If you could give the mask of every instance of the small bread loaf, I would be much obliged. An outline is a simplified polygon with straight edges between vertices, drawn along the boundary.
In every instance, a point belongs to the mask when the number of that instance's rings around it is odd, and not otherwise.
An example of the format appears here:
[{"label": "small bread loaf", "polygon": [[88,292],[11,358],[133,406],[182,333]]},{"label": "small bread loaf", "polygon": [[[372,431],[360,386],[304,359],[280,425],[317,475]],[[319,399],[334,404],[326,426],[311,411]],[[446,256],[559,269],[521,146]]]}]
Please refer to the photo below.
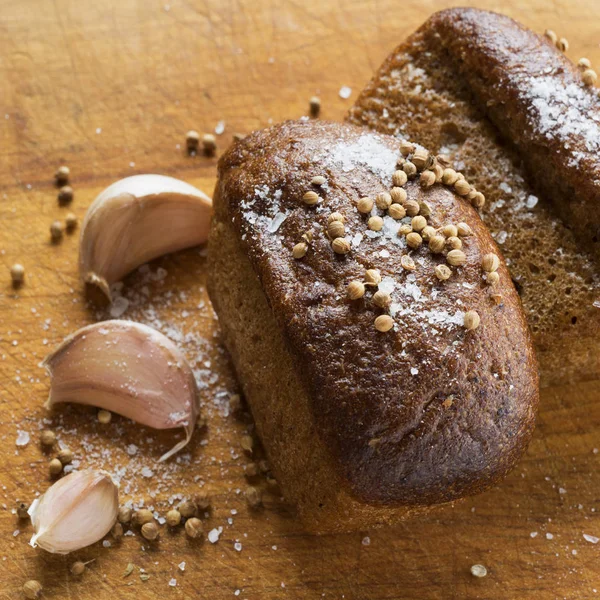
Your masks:
[{"label": "small bread loaf", "polygon": [[[537,368],[523,311],[500,252],[471,204],[433,176],[393,177],[413,157],[421,172],[437,173],[439,164],[420,146],[414,156],[401,157],[399,140],[339,123],[296,121],[253,133],[231,147],[220,160],[209,249],[209,291],[230,353],[273,470],[288,500],[293,503],[308,529],[315,532],[350,531],[395,522],[413,512],[482,491],[507,473],[524,450],[532,432],[538,399]],[[393,211],[389,209],[399,203],[405,211]],[[365,214],[365,206],[372,200],[373,208]]]},{"label": "small bread loaf", "polygon": [[521,296],[538,355],[543,386],[600,379],[600,272],[597,258],[600,254],[600,213],[596,208],[600,202],[600,96],[597,88],[586,85],[577,69],[548,39],[533,32],[506,16],[471,8],[454,8],[435,13],[390,55],[361,94],[349,114],[349,121],[424,144],[433,152],[445,154],[487,198],[482,217],[501,246]]}]

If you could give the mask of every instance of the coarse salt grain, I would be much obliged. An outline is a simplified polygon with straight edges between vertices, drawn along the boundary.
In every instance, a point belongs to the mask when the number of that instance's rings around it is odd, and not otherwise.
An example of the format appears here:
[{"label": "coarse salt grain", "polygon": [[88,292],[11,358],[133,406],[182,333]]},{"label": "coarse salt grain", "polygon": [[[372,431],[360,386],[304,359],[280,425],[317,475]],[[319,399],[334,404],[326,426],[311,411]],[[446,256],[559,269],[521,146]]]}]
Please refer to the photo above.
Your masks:
[{"label": "coarse salt grain", "polygon": [[212,544],[216,543],[219,539],[221,532],[219,529],[215,528],[208,533],[208,538],[209,542],[214,543]]},{"label": "coarse salt grain", "polygon": [[352,89],[350,87],[346,86],[342,86],[339,91],[339,96],[343,99],[348,99],[352,93]]},{"label": "coarse salt grain", "polygon": [[183,561],[182,562],[178,564],[178,568],[182,571],[185,571],[186,563],[187,562]]},{"label": "coarse salt grain", "polygon": [[20,447],[26,446],[29,442],[30,441],[30,437],[29,433],[21,430],[17,431],[16,445]]},{"label": "coarse salt grain", "polygon": [[592,535],[587,534],[583,534],[584,539],[589,542],[593,544],[597,544],[600,540],[600,538]]},{"label": "coarse salt grain", "polygon": [[174,578],[170,579],[168,586],[169,585],[171,587],[176,587],[177,585],[177,580]]},{"label": "coarse salt grain", "polygon": [[236,542],[235,544],[234,542],[234,548],[237,552],[241,552],[242,550],[242,544],[240,542]]}]

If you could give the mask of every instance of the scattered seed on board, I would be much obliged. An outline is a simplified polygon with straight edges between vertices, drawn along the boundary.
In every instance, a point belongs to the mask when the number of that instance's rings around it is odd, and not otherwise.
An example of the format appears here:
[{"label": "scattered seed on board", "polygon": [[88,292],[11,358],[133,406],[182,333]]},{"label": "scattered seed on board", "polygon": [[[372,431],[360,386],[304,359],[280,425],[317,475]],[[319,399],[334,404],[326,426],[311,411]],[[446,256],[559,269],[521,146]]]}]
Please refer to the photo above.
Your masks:
[{"label": "scattered seed on board", "polygon": [[378,307],[384,309],[388,308],[391,305],[392,301],[390,294],[379,289],[373,296],[373,303]]},{"label": "scattered seed on board", "polygon": [[569,44],[567,39],[563,37],[559,39],[556,43],[556,47],[562,52],[567,52],[569,48]]},{"label": "scattered seed on board", "polygon": [[310,98],[309,103],[309,111],[311,116],[314,117],[318,117],[320,113],[321,107],[321,102],[319,97],[315,96],[314,96]]},{"label": "scattered seed on board", "polygon": [[65,222],[66,229],[68,232],[72,232],[76,227],[78,223],[78,221],[77,216],[73,213],[69,213],[66,215]]},{"label": "scattered seed on board", "polygon": [[392,204],[388,210],[388,215],[394,219],[399,220],[406,216],[406,211],[404,207],[400,204]]},{"label": "scattered seed on board", "polygon": [[457,227],[451,224],[449,224],[442,227],[441,231],[445,237],[454,237],[458,235],[458,231]]},{"label": "scattered seed on board", "polygon": [[469,225],[463,222],[459,222],[457,226],[457,235],[461,237],[467,237],[472,235],[472,231]]},{"label": "scattered seed on board", "polygon": [[296,244],[293,248],[292,253],[294,259],[298,260],[302,258],[307,254],[308,246],[305,242],[301,242]]},{"label": "scattered seed on board", "polygon": [[71,565],[70,569],[70,573],[75,576],[79,576],[83,574],[85,572],[86,568],[86,564],[80,561],[76,561]]},{"label": "scattered seed on board", "polygon": [[421,201],[420,203],[419,201],[420,214],[425,217],[427,217],[431,216],[432,211],[430,206],[427,202]]},{"label": "scattered seed on board", "polygon": [[386,210],[392,203],[392,199],[390,194],[386,192],[382,192],[377,194],[375,202],[376,206],[381,210]]},{"label": "scattered seed on board", "polygon": [[405,189],[400,187],[393,187],[390,193],[393,203],[403,204],[407,199],[407,193]]},{"label": "scattered seed on board", "polygon": [[462,247],[462,242],[460,238],[456,236],[451,236],[447,238],[446,242],[447,246],[451,249],[461,249]]},{"label": "scattered seed on board", "polygon": [[313,238],[313,231],[311,230],[309,230],[301,236],[304,241],[308,243],[312,242]]},{"label": "scattered seed on board", "polygon": [[441,154],[436,155],[436,160],[439,165],[444,169],[450,167],[451,165],[451,161],[449,156],[444,154],[439,153]]},{"label": "scattered seed on board", "polygon": [[202,140],[203,151],[206,156],[213,156],[215,153],[217,148],[216,139],[214,135],[208,133],[203,135]]},{"label": "scattered seed on board", "polygon": [[412,232],[412,227],[409,223],[405,223],[400,226],[400,227],[398,231],[398,235],[407,235]]},{"label": "scattered seed on board", "polygon": [[17,264],[12,265],[10,269],[11,279],[14,285],[20,284],[24,281],[25,271],[24,267],[20,264],[16,263]]},{"label": "scattered seed on board", "polygon": [[436,181],[436,174],[430,170],[426,170],[421,173],[419,180],[420,184],[424,187],[431,187]]},{"label": "scattered seed on board", "polygon": [[437,182],[441,182],[443,177],[444,169],[441,165],[436,163],[431,168],[435,175],[435,181]]},{"label": "scattered seed on board", "polygon": [[194,151],[198,148],[200,140],[200,134],[194,130],[189,130],[186,135],[186,144],[188,151]]},{"label": "scattered seed on board", "polygon": [[430,152],[423,148],[419,148],[414,151],[412,158],[412,162],[418,170],[422,170],[427,169],[431,163],[431,159]]},{"label": "scattered seed on board", "polygon": [[420,233],[423,239],[423,240],[427,241],[429,240],[436,235],[436,230],[432,226],[428,225],[424,227]]},{"label": "scattered seed on board", "polygon": [[383,333],[387,332],[393,328],[394,324],[394,320],[388,315],[379,315],[374,322],[375,327],[378,331]]},{"label": "scattered seed on board", "polygon": [[21,503],[18,503],[16,511],[17,511],[17,516],[21,519],[25,519],[29,518],[29,516],[28,512],[29,506],[28,504],[24,502],[19,502]]},{"label": "scattered seed on board", "polygon": [[472,206],[476,208],[477,209],[481,209],[485,204],[485,198],[484,194],[480,192],[476,192],[471,201]]},{"label": "scattered seed on board", "polygon": [[446,168],[443,172],[442,177],[442,182],[446,185],[450,186],[455,184],[458,179],[458,174],[455,170],[450,168]]},{"label": "scattered seed on board", "polygon": [[123,537],[124,533],[123,527],[121,523],[117,522],[113,525],[113,526],[111,530],[111,534],[114,539],[118,541],[119,540]]},{"label": "scattered seed on board", "polygon": [[108,424],[111,422],[112,418],[112,413],[109,411],[103,409],[98,411],[97,418],[100,424]]},{"label": "scattered seed on board", "polygon": [[181,513],[175,509],[170,509],[167,513],[165,518],[166,522],[169,527],[174,527],[178,526],[181,522],[182,518]]},{"label": "scattered seed on board", "polygon": [[254,444],[254,440],[252,436],[250,435],[243,435],[240,441],[240,444],[243,450],[249,454],[253,454]]},{"label": "scattered seed on board", "polygon": [[189,500],[185,500],[179,504],[178,509],[181,514],[182,518],[190,518],[197,515],[197,508],[195,504]]},{"label": "scattered seed on board", "polygon": [[492,253],[488,253],[483,256],[482,261],[482,269],[487,272],[494,272],[499,268],[500,262],[499,258],[496,254]]},{"label": "scattered seed on board", "polygon": [[333,251],[337,254],[344,255],[350,252],[351,246],[349,241],[344,238],[340,238],[333,239],[332,246]]},{"label": "scattered seed on board", "polygon": [[401,187],[407,183],[408,177],[406,173],[402,170],[396,170],[393,175],[392,178],[393,185],[397,187]]},{"label": "scattered seed on board", "polygon": [[437,278],[441,281],[447,280],[451,277],[452,273],[451,269],[447,266],[443,264],[440,264],[435,267],[434,271]]},{"label": "scattered seed on board", "polygon": [[556,34],[553,30],[547,29],[546,29],[543,35],[547,38],[555,45],[558,40],[558,38]]},{"label": "scattered seed on board", "polygon": [[127,524],[131,521],[132,515],[132,508],[125,506],[121,506],[118,511],[117,518],[118,522],[123,524]]},{"label": "scattered seed on board", "polygon": [[596,72],[592,69],[586,69],[583,73],[582,75],[583,81],[586,86],[593,86],[596,82],[598,77]]},{"label": "scattered seed on board", "polygon": [[404,269],[408,271],[413,271],[416,269],[416,265],[413,259],[408,255],[402,255],[400,260],[401,266]]},{"label": "scattered seed on board", "polygon": [[365,272],[364,281],[365,285],[372,286],[377,286],[381,282],[382,278],[379,270],[375,269],[369,269]]},{"label": "scattered seed on board", "polygon": [[36,580],[28,580],[23,586],[23,590],[24,596],[28,599],[35,599],[40,598],[43,588],[40,582]]},{"label": "scattered seed on board", "polygon": [[63,224],[59,221],[54,221],[50,227],[50,231],[51,237],[53,241],[57,241],[61,239],[63,235]]},{"label": "scattered seed on board", "polygon": [[423,230],[427,225],[427,223],[426,218],[421,215],[419,215],[412,218],[411,223],[412,229],[417,232],[419,232]]},{"label": "scattered seed on board", "polygon": [[64,186],[59,189],[58,196],[58,200],[61,205],[70,203],[73,199],[74,195],[73,188],[70,186]]},{"label": "scattered seed on board", "polygon": [[363,297],[365,293],[365,285],[361,282],[357,280],[353,280],[348,284],[347,289],[347,294],[350,300],[355,300],[359,299]]},{"label": "scattered seed on board", "polygon": [[587,69],[591,68],[591,61],[587,58],[583,57],[581,58],[580,58],[577,64],[578,68],[583,71]]},{"label": "scattered seed on board", "polygon": [[50,475],[55,476],[61,473],[63,468],[63,464],[61,462],[58,458],[53,458],[49,463],[49,467],[48,465]]},{"label": "scattered seed on board", "polygon": [[159,530],[157,525],[153,522],[149,522],[144,524],[141,528],[141,533],[143,537],[147,540],[152,541],[156,539],[159,534]]},{"label": "scattered seed on board", "polygon": [[453,266],[463,266],[466,262],[466,257],[465,253],[461,250],[456,249],[448,252],[446,256],[446,259],[449,264]]},{"label": "scattered seed on board", "polygon": [[372,199],[367,197],[362,197],[357,203],[357,208],[360,213],[365,214],[370,213],[373,208],[374,203]]},{"label": "scattered seed on board", "polygon": [[413,162],[406,160],[402,166],[402,170],[407,174],[408,178],[411,178],[415,176],[417,172],[417,168]]},{"label": "scattered seed on board", "polygon": [[345,227],[342,221],[334,220],[329,223],[327,228],[327,232],[330,239],[334,239],[339,237],[343,237],[345,234]]},{"label": "scattered seed on board", "polygon": [[413,217],[419,214],[420,210],[420,207],[418,202],[413,200],[408,200],[404,203],[404,207],[408,216]]},{"label": "scattered seed on board", "polygon": [[311,180],[311,184],[315,185],[320,186],[326,183],[327,179],[323,176],[317,175],[319,176],[314,176]]},{"label": "scattered seed on board", "polygon": [[487,284],[492,285],[496,285],[499,281],[500,276],[499,275],[497,271],[493,271],[493,272],[486,273],[485,278]]},{"label": "scattered seed on board", "polygon": [[472,575],[476,577],[481,578],[485,577],[487,574],[487,570],[485,566],[480,564],[475,564],[471,566],[470,571]]},{"label": "scattered seed on board", "polygon": [[380,231],[383,227],[384,223],[382,217],[378,216],[373,216],[369,218],[368,222],[368,226],[370,230],[376,231]]},{"label": "scattered seed on board", "polygon": [[319,201],[319,195],[315,192],[311,190],[305,193],[302,198],[303,201],[306,205],[311,206],[316,205]]},{"label": "scattered seed on board", "polygon": [[201,520],[196,517],[192,517],[186,521],[185,526],[185,531],[188,537],[195,539],[202,535],[203,531],[203,524]]},{"label": "scattered seed on board", "polygon": [[470,184],[464,179],[459,179],[454,183],[454,188],[457,194],[461,196],[466,196],[470,192],[471,188]]},{"label": "scattered seed on board", "polygon": [[249,486],[245,491],[246,500],[249,506],[254,509],[260,507],[262,504],[262,497],[261,493],[257,488],[253,486]]},{"label": "scattered seed on board", "polygon": [[439,235],[434,235],[429,241],[429,248],[432,253],[436,254],[440,253],[444,250],[446,242],[446,238]]},{"label": "scattered seed on board", "polygon": [[406,239],[407,245],[412,248],[416,249],[420,247],[423,241],[421,236],[417,233],[416,232],[412,232],[408,234],[407,233]]},{"label": "scattered seed on board", "polygon": [[132,514],[131,521],[132,525],[138,527],[142,526],[153,521],[154,517],[153,513],[147,509],[139,509]]},{"label": "scattered seed on board", "polygon": [[468,330],[474,330],[479,326],[480,322],[480,317],[478,313],[474,310],[470,310],[465,313],[464,318],[464,327]]},{"label": "scattered seed on board", "polygon": [[69,167],[63,165],[59,167],[56,171],[54,175],[55,180],[58,185],[63,185],[67,183],[70,175],[70,171]]},{"label": "scattered seed on board", "polygon": [[199,493],[194,496],[194,502],[197,507],[202,510],[207,510],[211,505],[211,499],[207,492],[202,489]]},{"label": "scattered seed on board", "polygon": [[62,465],[66,465],[71,463],[73,459],[73,454],[71,450],[67,448],[63,448],[58,452],[57,457],[60,461]]},{"label": "scattered seed on board", "polygon": [[415,151],[415,145],[407,141],[402,141],[400,144],[400,150],[401,154],[405,157],[411,154]]}]

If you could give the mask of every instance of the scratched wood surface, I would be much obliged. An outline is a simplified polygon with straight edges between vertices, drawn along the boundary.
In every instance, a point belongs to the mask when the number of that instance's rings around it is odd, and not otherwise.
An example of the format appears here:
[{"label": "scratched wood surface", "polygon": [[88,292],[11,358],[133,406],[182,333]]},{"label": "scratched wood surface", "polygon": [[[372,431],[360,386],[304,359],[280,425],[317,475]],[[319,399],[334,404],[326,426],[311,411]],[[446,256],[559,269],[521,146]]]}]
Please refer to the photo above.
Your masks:
[{"label": "scratched wood surface", "polygon": [[[203,249],[194,249],[161,259],[127,279],[123,294],[131,302],[124,316],[157,326],[183,346],[199,377],[208,425],[177,460],[159,468],[154,461],[178,434],[156,434],[117,417],[108,426],[99,426],[93,410],[69,406],[51,414],[43,408],[49,383],[38,362],[69,332],[106,315],[85,306],[77,273],[77,235],[66,236],[60,245],[49,243],[48,225],[71,210],[81,218],[97,193],[111,182],[130,174],[154,172],[178,176],[210,193],[214,184],[216,159],[186,156],[183,143],[186,130],[210,131],[223,119],[226,133],[218,137],[219,152],[228,145],[234,132],[246,133],[269,123],[306,114],[308,97],[318,93],[323,101],[323,118],[341,119],[363,85],[393,47],[435,10],[453,3],[434,0],[293,1],[289,0],[78,0],[3,0],[0,11],[0,598],[20,598],[22,584],[31,577],[43,582],[45,598],[274,598],[418,599],[593,598],[600,595],[600,547],[582,536],[600,536],[600,385],[544,390],[537,432],[527,454],[504,483],[484,494],[396,528],[336,536],[306,536],[275,488],[257,480],[266,497],[264,510],[249,511],[239,491],[247,485],[243,470],[251,459],[240,450],[239,437],[252,427],[250,419],[229,414],[228,397],[236,387],[206,295]],[[81,465],[120,471],[122,499],[150,504],[162,515],[171,502],[205,488],[212,497],[212,510],[204,517],[206,530],[223,527],[218,543],[190,542],[181,531],[169,532],[163,526],[159,541],[149,546],[138,535],[94,546],[64,558],[30,548],[31,526],[13,514],[16,501],[30,501],[50,485],[46,464],[54,452],[42,453],[38,438],[41,427],[53,427]],[[600,65],[600,5],[597,1],[483,0],[471,4],[508,13],[539,32],[549,26],[571,41],[570,57],[586,56]],[[63,162],[71,167],[75,198],[70,208],[59,208],[51,174]],[[26,267],[26,284],[17,291],[11,287],[7,267],[18,261]],[[80,579],[68,574],[73,560],[95,560]],[[486,565],[489,576],[477,580],[468,571],[474,562]],[[353,88],[350,100],[342,100],[337,93],[343,84]],[[26,446],[15,445],[19,430],[31,438]],[[129,578],[122,575],[128,562],[136,566]],[[139,568],[151,577],[143,582]]]}]

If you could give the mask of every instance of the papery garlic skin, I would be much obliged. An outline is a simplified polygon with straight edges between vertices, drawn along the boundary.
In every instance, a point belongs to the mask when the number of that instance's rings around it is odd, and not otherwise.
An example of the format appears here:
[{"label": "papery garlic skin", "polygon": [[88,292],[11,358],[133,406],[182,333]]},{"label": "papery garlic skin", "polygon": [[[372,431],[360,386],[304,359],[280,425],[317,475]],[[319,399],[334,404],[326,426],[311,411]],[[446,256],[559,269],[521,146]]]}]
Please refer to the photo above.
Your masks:
[{"label": "papery garlic skin", "polygon": [[159,175],[148,174],[128,177],[111,185],[98,195],[87,211],[81,230],[79,265],[81,276],[85,283],[97,287],[111,301],[110,285],[117,282],[137,267],[161,255],[204,243],[208,240],[212,202],[208,196],[193,186],[175,178]]},{"label": "papery garlic skin", "polygon": [[126,320],[109,320],[82,328],[64,340],[56,350],[44,359],[43,364],[51,376],[51,387],[47,407],[60,403],[70,402],[94,406],[114,412],[155,429],[184,428],[186,437],[158,460],[163,461],[185,446],[190,440],[199,412],[199,393],[191,367],[180,350],[164,335],[148,326]]},{"label": "papery garlic skin", "polygon": [[98,541],[110,531],[116,521],[118,509],[118,486],[107,472],[90,469],[70,473],[55,483],[38,499],[34,501],[28,511],[35,531],[29,544],[34,547],[38,546],[51,553],[66,554],[90,545]]}]

